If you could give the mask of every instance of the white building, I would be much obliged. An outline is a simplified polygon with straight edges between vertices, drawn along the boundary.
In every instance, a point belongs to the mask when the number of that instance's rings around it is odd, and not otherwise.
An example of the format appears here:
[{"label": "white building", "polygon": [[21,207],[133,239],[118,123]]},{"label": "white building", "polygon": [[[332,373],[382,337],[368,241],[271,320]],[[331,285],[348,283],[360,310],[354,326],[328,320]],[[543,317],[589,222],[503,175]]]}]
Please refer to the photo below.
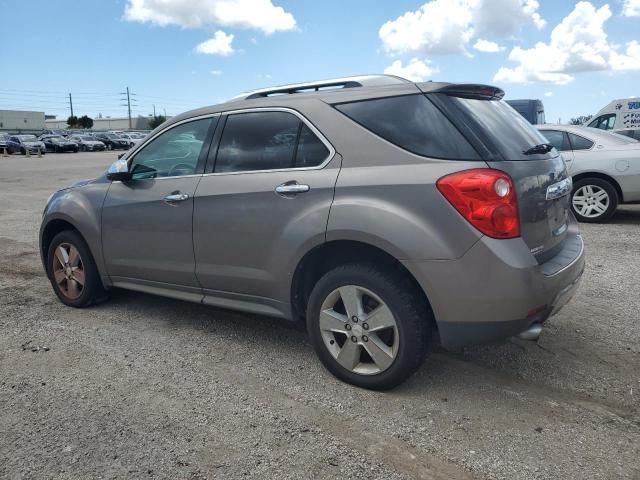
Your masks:
[{"label": "white building", "polygon": [[44,112],[30,111],[0,110],[0,131],[24,131],[41,130],[45,128],[45,116]]}]

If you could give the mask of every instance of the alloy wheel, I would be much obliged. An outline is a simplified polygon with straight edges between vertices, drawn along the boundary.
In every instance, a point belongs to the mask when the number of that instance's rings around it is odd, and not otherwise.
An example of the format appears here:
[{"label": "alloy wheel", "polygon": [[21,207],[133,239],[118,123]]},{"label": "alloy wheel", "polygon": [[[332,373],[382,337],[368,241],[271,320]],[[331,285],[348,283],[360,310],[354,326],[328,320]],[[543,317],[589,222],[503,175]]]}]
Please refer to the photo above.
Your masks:
[{"label": "alloy wheel", "polygon": [[383,372],[391,366],[398,354],[399,338],[397,322],[391,310],[379,296],[364,287],[353,285],[346,285],[336,289],[328,295],[321,306],[319,324],[322,339],[327,350],[341,366],[351,372],[363,375],[373,375]]},{"label": "alloy wheel", "polygon": [[572,198],[572,203],[575,210],[578,213],[582,216],[588,218],[596,218],[604,214],[609,207],[610,201],[609,194],[602,188],[596,185],[584,185],[575,192]]},{"label": "alloy wheel", "polygon": [[78,250],[74,245],[67,243],[61,243],[55,250],[52,261],[52,268],[55,282],[63,295],[70,300],[74,300],[81,296],[85,283],[85,275],[84,266]]}]

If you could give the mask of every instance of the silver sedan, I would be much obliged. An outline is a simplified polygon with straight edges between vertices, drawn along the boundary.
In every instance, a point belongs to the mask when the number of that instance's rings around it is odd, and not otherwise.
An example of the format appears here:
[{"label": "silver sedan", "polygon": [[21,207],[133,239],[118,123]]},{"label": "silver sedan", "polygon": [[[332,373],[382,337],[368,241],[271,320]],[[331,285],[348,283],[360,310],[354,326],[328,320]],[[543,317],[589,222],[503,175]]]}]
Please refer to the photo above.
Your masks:
[{"label": "silver sedan", "polygon": [[537,127],[553,146],[561,152],[573,180],[572,205],[574,212],[579,221],[595,223],[604,221],[611,217],[619,204],[640,202],[640,142],[625,136],[588,127],[565,125],[541,125]]}]

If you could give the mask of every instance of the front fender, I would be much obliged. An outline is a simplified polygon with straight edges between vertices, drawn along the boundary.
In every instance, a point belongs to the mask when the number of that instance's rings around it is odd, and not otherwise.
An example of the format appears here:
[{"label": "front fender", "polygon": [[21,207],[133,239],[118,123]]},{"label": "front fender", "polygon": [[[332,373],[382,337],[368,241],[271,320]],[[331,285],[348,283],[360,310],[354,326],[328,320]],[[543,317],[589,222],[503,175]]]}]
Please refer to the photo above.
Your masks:
[{"label": "front fender", "polygon": [[111,182],[104,181],[95,181],[80,187],[67,189],[57,192],[51,198],[44,211],[39,236],[40,255],[44,265],[48,247],[44,245],[45,237],[53,226],[59,221],[63,221],[74,227],[82,236],[88,245],[102,279],[108,279],[103,257],[101,235],[101,220],[102,206]]}]

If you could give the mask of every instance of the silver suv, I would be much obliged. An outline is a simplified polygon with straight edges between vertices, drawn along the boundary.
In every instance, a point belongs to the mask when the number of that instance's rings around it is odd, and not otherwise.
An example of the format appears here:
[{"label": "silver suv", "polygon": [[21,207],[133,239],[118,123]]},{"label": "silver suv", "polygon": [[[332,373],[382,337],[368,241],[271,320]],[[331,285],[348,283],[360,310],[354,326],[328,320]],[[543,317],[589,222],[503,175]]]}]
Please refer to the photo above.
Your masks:
[{"label": "silver suv", "polygon": [[340,379],[366,388],[384,389],[396,386],[419,367],[431,341],[437,338],[445,349],[519,335],[536,339],[543,323],[571,298],[584,269],[583,243],[568,205],[572,184],[561,157],[534,128],[502,101],[502,90],[482,85],[413,82],[382,74],[271,88],[246,94],[226,103],[193,111],[172,118],[116,161],[103,176],[54,193],[45,208],[40,234],[41,258],[56,295],[68,306],[85,307],[105,298],[109,289],[118,287],[216,306],[306,322],[310,339],[325,367]]}]

